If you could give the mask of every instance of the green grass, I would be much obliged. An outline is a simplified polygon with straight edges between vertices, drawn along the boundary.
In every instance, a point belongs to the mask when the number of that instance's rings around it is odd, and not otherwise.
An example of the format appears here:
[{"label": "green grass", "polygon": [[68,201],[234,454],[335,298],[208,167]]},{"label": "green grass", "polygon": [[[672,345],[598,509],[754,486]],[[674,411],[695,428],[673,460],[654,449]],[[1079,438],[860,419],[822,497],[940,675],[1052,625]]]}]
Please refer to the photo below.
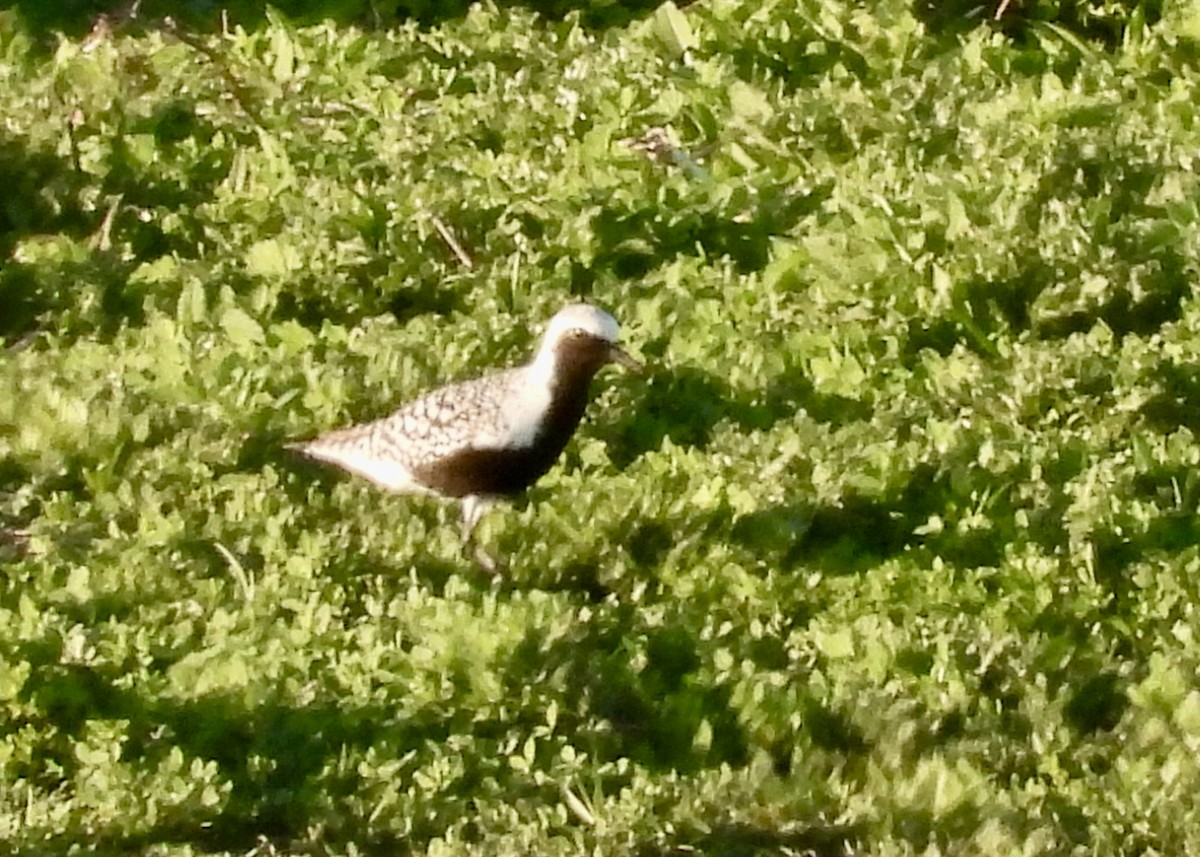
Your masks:
[{"label": "green grass", "polygon": [[[603,31],[487,5],[431,28],[294,27],[282,20],[222,35],[151,30],[43,52],[12,15],[0,14],[0,336],[0,840],[11,855],[757,854],[1166,855],[1200,850],[1200,479],[1199,187],[1200,6],[1171,3],[1153,23],[1133,14],[1112,43],[1034,20],[1016,37],[981,22],[948,28],[907,3],[711,1]],[[482,535],[512,568],[494,583],[460,558],[453,508],[385,494],[283,455],[284,442],[379,414],[437,383],[524,359],[544,319],[581,296],[613,311],[651,375],[602,374],[588,420],[556,468],[518,504],[487,519]],[[620,142],[664,126],[694,170],[647,158]]]}]

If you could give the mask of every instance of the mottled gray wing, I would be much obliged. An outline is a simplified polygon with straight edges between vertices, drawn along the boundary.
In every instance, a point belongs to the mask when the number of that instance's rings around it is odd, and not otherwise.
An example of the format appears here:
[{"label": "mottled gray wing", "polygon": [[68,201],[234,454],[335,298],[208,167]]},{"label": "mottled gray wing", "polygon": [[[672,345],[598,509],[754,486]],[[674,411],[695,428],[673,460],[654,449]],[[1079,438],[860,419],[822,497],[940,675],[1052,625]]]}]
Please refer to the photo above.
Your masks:
[{"label": "mottled gray wing", "polygon": [[509,436],[514,388],[519,386],[521,369],[513,369],[477,379],[456,383],[433,391],[407,404],[388,417],[333,431],[309,441],[289,445],[309,457],[334,464],[394,491],[425,493],[431,487],[416,473],[441,457],[468,448],[486,448],[503,443],[503,438]]},{"label": "mottled gray wing", "polygon": [[468,447],[487,445],[498,434],[503,435],[506,429],[506,407],[520,369],[513,369],[479,378],[451,384],[428,393],[375,423],[377,442],[391,447],[411,467],[417,467],[426,462]]}]

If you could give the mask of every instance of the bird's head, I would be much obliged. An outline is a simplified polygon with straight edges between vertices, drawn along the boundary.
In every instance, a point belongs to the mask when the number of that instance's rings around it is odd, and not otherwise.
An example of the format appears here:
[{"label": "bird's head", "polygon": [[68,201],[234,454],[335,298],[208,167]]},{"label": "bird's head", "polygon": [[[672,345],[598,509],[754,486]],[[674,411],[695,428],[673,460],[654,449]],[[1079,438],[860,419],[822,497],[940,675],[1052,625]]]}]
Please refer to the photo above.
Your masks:
[{"label": "bird's head", "polygon": [[644,366],[618,345],[619,331],[618,322],[608,313],[588,304],[572,304],[559,311],[550,321],[543,339],[538,361],[550,357],[556,366],[567,366],[593,374],[607,363],[615,363],[632,372],[640,374],[644,370]]}]

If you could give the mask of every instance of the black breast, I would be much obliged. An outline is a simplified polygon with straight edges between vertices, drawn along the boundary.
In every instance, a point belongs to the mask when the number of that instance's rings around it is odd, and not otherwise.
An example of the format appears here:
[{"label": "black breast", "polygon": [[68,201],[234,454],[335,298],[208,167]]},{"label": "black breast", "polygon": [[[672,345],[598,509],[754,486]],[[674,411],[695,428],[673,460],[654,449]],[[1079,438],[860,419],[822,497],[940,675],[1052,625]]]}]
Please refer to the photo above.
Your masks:
[{"label": "black breast", "polygon": [[589,336],[568,337],[558,345],[557,354],[558,361],[550,408],[532,444],[525,447],[479,449],[467,449],[429,463],[414,474],[428,487],[446,496],[487,495],[500,496],[517,494],[530,486],[554,465],[580,422],[588,401],[590,381],[607,360],[608,344]]}]

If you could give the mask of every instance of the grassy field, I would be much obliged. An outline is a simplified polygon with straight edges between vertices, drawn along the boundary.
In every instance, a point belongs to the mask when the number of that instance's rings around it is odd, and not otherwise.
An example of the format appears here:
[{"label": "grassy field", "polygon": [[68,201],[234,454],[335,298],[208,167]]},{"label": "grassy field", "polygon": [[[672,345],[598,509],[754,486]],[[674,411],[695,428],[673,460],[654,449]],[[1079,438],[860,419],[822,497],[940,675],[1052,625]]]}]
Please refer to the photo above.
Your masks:
[{"label": "grassy field", "polygon": [[[89,39],[33,39],[10,11],[0,13],[0,840],[9,855],[787,855],[1180,855],[1200,852],[1200,304],[1200,4],[1184,1],[1123,20],[1107,42],[1047,20],[1013,30],[895,0],[704,1],[607,29],[487,4],[431,27],[294,26],[276,16],[251,30],[140,28]],[[524,359],[552,312],[580,297],[612,310],[650,375],[602,374],[588,419],[560,464],[520,502],[487,518],[482,537],[512,568],[494,582],[460,559],[454,508],[388,495],[284,455],[284,442],[383,413],[432,385]],[[656,129],[669,141],[657,160],[626,144]]]}]

